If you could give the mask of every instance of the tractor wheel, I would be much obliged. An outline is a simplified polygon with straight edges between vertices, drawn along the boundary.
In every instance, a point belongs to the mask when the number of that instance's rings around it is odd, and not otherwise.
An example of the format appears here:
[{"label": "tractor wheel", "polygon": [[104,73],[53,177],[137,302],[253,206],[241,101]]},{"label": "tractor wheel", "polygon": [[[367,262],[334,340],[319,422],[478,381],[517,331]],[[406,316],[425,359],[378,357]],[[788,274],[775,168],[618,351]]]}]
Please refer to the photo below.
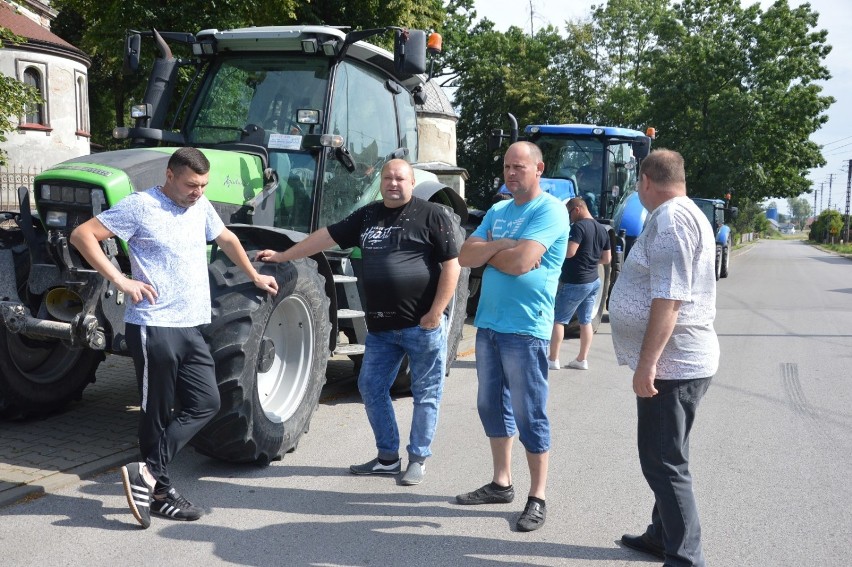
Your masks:
[{"label": "tractor wheel", "polygon": [[718,282],[721,276],[722,265],[723,253],[723,247],[717,243],[716,247],[715,264],[715,278]]},{"label": "tractor wheel", "polygon": [[483,271],[481,267],[476,270],[471,270],[469,278],[469,294],[466,306],[467,315],[471,317],[475,316],[478,306],[481,289]]},{"label": "tractor wheel", "polygon": [[328,344],[330,334],[329,299],[324,293],[325,282],[313,260],[306,259],[280,264],[264,264],[257,267],[263,273],[276,276],[279,287],[277,295],[271,296],[258,289],[239,268],[235,267],[220,255],[209,267],[212,305],[212,322],[203,330],[215,360],[217,381],[221,397],[221,410],[191,442],[199,451],[209,456],[232,462],[254,462],[264,465],[295,449],[302,435],[307,431],[324,385],[327,362],[330,355]]},{"label": "tractor wheel", "polygon": [[730,254],[730,249],[731,241],[729,236],[726,242],[725,246],[723,247],[722,252],[720,266],[720,274],[719,274],[721,278],[727,278],[729,274]]},{"label": "tractor wheel", "polygon": [[[4,326],[0,325],[0,410],[5,414],[23,416],[48,414],[65,406],[72,401],[81,399],[82,392],[89,383],[93,383],[98,365],[104,360],[104,353],[100,351],[72,348],[58,340],[39,340],[9,332]],[[0,254],[11,254],[15,273],[15,284],[18,295],[32,313],[38,313],[41,306],[42,296],[31,296],[26,289],[30,270],[30,258],[20,228],[9,220],[15,215],[3,212],[3,221],[0,225]]]},{"label": "tractor wheel", "polygon": [[104,359],[104,352],[88,349],[74,349],[57,340],[38,340],[12,333],[4,328],[0,332],[0,407],[7,413],[24,416],[48,414],[62,408],[72,401],[81,399],[83,391],[88,384],[94,382],[98,366]]}]

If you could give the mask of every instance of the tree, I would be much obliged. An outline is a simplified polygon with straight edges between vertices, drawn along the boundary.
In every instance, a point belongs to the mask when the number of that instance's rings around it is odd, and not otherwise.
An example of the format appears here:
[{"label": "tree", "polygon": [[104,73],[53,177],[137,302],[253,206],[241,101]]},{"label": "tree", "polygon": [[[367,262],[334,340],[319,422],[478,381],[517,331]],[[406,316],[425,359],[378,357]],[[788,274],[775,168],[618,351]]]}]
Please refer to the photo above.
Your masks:
[{"label": "tree", "polygon": [[789,212],[793,222],[799,230],[803,230],[806,222],[812,213],[811,206],[808,200],[802,197],[792,197],[787,199]]},{"label": "tree", "polygon": [[815,83],[831,77],[822,62],[832,47],[825,45],[826,31],[813,32],[818,16],[807,3],[791,10],[785,0],[779,0],[763,13],[758,4],[743,9],[739,0],[687,0],[672,7],[657,27],[657,44],[650,52],[651,65],[642,80],[648,90],[647,122],[658,126],[658,145],[674,148],[684,155],[690,187],[698,195],[712,197],[732,188],[736,196],[757,201],[770,196],[784,197],[797,196],[807,190],[807,170],[825,163],[817,147],[808,137],[827,121],[825,112],[834,99],[821,95],[822,88]]},{"label": "tree", "polygon": [[[206,0],[184,0],[178,9],[171,3],[140,0],[57,0],[52,4],[59,12],[52,31],[92,56],[93,62],[89,74],[92,141],[109,149],[117,146],[111,135],[114,125],[124,125],[132,99],[141,99],[147,77],[144,71],[130,78],[121,76],[125,33],[127,29],[193,32],[208,28],[226,29],[246,26],[283,25],[298,23],[325,23],[350,26],[354,28],[370,28],[394,25],[422,28],[435,28],[443,21],[445,14],[441,0],[395,0],[386,4],[367,0],[352,0],[345,2],[326,0],[269,0],[262,2],[247,0],[229,0],[225,2],[210,2]],[[143,54],[149,65],[155,55],[149,43]],[[377,36],[373,41],[388,46],[389,38]],[[185,55],[178,46],[172,45],[176,55]],[[181,79],[184,85],[190,78],[186,72]]]},{"label": "tree", "polygon": [[[0,142],[7,142],[6,134],[14,130],[17,126],[15,118],[24,115],[30,105],[43,102],[39,93],[31,87],[12,77],[0,74]],[[23,43],[26,39],[14,34],[8,29],[0,27],[0,49],[6,44],[16,44]],[[6,165],[6,152],[0,149],[0,165]]]}]

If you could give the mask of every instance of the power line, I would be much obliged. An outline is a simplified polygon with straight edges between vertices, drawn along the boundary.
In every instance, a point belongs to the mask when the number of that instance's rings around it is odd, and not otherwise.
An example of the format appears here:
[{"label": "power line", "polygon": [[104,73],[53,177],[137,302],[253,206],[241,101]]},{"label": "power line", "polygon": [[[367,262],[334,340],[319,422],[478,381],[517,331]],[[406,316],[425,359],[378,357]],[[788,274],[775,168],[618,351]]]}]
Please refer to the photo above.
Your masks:
[{"label": "power line", "polygon": [[839,142],[852,138],[852,136],[849,136],[842,138],[822,145],[823,149],[824,148],[827,146],[832,145]]}]

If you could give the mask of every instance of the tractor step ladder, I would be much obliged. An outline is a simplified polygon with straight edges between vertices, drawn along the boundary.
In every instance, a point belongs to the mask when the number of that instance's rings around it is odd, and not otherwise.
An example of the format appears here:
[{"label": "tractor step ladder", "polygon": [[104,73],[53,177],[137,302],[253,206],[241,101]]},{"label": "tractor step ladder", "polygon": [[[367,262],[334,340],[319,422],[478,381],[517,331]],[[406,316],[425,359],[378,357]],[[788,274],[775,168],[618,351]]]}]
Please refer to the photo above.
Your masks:
[{"label": "tractor step ladder", "polygon": [[358,280],[353,274],[351,264],[347,258],[339,258],[339,265],[343,274],[334,274],[333,277],[337,292],[338,303],[346,306],[337,310],[339,328],[352,330],[348,335],[349,343],[338,344],[333,354],[349,356],[363,354],[365,349],[364,345],[367,333],[366,321],[357,284]]}]

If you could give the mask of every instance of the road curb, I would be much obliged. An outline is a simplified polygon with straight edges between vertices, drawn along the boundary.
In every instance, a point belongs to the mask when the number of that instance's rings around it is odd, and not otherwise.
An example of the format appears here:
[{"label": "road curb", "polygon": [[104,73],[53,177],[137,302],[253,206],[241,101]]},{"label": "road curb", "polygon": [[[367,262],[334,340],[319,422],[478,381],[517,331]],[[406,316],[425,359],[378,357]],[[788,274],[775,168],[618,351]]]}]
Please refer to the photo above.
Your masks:
[{"label": "road curb", "polygon": [[20,485],[10,489],[0,491],[0,508],[14,504],[26,499],[39,497],[77,483],[84,479],[92,477],[140,458],[138,449],[134,448],[73,467],[64,471],[60,471],[41,478],[37,482]]}]

